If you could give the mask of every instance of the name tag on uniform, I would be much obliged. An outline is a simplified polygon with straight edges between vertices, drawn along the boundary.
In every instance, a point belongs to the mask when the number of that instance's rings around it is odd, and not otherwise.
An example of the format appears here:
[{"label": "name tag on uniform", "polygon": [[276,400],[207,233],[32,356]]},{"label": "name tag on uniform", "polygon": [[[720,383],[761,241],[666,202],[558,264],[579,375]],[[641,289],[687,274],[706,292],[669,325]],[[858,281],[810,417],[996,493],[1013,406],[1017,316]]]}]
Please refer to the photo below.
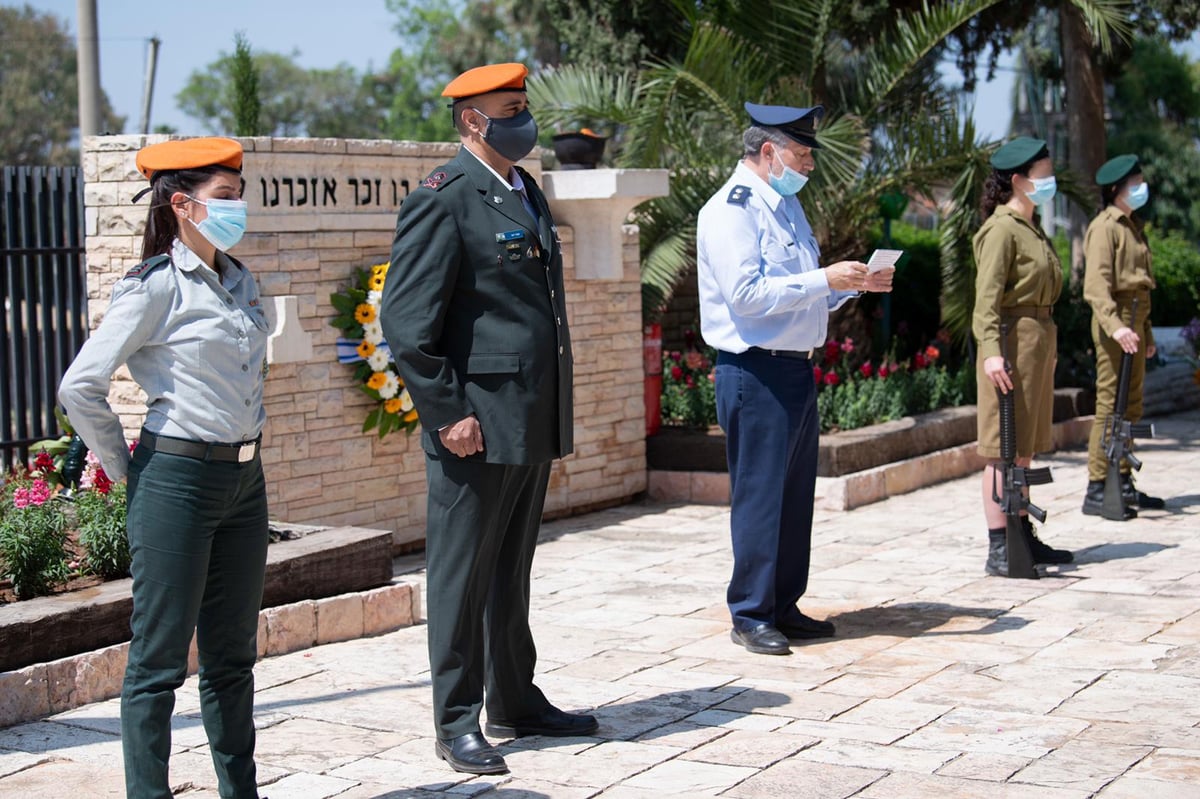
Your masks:
[{"label": "name tag on uniform", "polygon": [[525,235],[524,231],[520,229],[513,230],[504,232],[496,233],[495,236],[496,241],[501,243],[523,239]]}]

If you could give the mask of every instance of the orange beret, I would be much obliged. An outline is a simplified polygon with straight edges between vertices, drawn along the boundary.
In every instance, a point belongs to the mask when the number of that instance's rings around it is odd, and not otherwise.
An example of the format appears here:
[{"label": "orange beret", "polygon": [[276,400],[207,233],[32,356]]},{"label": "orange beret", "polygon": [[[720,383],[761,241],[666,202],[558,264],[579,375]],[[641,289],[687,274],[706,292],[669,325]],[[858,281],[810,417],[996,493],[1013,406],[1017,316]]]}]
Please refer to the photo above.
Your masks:
[{"label": "orange beret", "polygon": [[240,173],[243,159],[243,148],[239,142],[223,137],[203,137],[183,140],[174,140],[150,145],[138,151],[136,158],[137,169],[150,181],[156,172],[198,168],[210,166],[223,166]]},{"label": "orange beret", "polygon": [[500,90],[525,91],[525,79],[528,74],[527,68],[522,63],[503,63],[477,67],[467,71],[452,80],[443,90],[442,95],[456,100]]}]

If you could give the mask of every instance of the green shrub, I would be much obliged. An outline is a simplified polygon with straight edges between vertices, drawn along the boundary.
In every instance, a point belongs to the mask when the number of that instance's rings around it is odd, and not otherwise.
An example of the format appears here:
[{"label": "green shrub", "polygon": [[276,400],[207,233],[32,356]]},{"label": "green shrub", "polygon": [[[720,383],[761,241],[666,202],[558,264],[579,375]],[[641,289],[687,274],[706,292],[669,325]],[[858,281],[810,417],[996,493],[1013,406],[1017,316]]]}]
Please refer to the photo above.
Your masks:
[{"label": "green shrub", "polygon": [[1151,295],[1152,318],[1155,325],[1161,326],[1182,327],[1195,317],[1200,306],[1200,250],[1179,233],[1160,234],[1151,228],[1147,228],[1147,235],[1152,254],[1152,268],[1156,283]]},{"label": "green shrub", "polygon": [[940,306],[941,278],[939,235],[937,230],[926,230],[904,223],[894,222],[891,227],[891,242],[884,244],[881,228],[872,230],[868,247],[900,249],[906,252],[897,266],[890,298],[892,331],[881,337],[884,294],[866,294],[857,300],[869,318],[879,319],[880,323],[872,333],[877,347],[875,352],[882,352],[889,341],[891,346],[903,352],[913,351],[935,337],[939,330],[941,314]]},{"label": "green shrub", "polygon": [[67,521],[60,504],[49,497],[49,490],[42,480],[24,484],[14,481],[11,485],[11,498],[0,521],[0,554],[4,575],[12,581],[14,590],[21,600],[49,593],[54,584],[65,581],[69,574],[66,549],[67,539]]},{"label": "green shrub", "polygon": [[661,402],[661,416],[664,424],[679,426],[708,427],[717,424],[715,385],[713,378],[715,351],[707,347],[701,349],[697,346],[694,331],[685,331],[685,338],[690,349],[663,353],[663,388]]},{"label": "green shrub", "polygon": [[90,571],[107,579],[113,579],[128,576],[131,560],[126,529],[126,507],[125,484],[119,483],[112,485],[107,494],[92,490],[76,493],[75,504],[76,521],[79,540],[84,550],[86,566]]}]

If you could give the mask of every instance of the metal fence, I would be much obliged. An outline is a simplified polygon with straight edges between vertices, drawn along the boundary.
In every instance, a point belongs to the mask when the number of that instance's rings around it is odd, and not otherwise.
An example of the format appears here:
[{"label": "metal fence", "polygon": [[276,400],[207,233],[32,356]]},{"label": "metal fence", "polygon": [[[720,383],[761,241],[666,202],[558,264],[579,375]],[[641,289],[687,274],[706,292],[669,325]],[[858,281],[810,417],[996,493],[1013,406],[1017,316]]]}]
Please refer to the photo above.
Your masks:
[{"label": "metal fence", "polygon": [[0,446],[0,464],[6,472],[15,464],[27,461],[29,446],[36,441],[62,435],[54,413],[58,382],[88,335],[84,247],[83,180],[79,167],[3,167],[0,197]]}]

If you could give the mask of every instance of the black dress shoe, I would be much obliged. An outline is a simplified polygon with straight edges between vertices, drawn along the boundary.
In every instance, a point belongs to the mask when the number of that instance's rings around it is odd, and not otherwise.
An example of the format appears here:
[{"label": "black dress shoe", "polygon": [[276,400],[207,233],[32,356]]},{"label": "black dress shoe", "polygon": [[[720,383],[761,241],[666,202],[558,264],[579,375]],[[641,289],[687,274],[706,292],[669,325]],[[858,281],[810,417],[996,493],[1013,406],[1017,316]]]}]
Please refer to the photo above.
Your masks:
[{"label": "black dress shoe", "polygon": [[1130,475],[1121,475],[1122,495],[1126,505],[1136,507],[1145,510],[1160,510],[1165,508],[1165,501],[1161,498],[1149,495],[1137,489],[1134,485]]},{"label": "black dress shoe", "polygon": [[474,774],[498,774],[507,772],[508,768],[501,754],[478,732],[473,732],[447,740],[437,739],[435,746],[437,756],[448,763],[456,771]]},{"label": "black dress shoe", "polygon": [[1022,521],[1025,540],[1030,549],[1034,564],[1068,564],[1073,562],[1074,558],[1073,554],[1070,550],[1052,548],[1040,540],[1028,516],[1023,516]]},{"label": "black dress shoe", "polygon": [[781,622],[776,625],[781,634],[792,640],[801,640],[831,637],[835,635],[835,625],[831,622],[817,620],[797,611],[787,622]]},{"label": "black dress shoe", "polygon": [[744,647],[747,651],[758,654],[779,655],[791,654],[787,639],[779,630],[769,623],[761,623],[741,630],[735,627],[731,630],[731,641]]},{"label": "black dress shoe", "polygon": [[[1082,507],[1082,513],[1086,515],[1102,516],[1104,511],[1105,487],[1105,481],[1089,481]],[[1124,507],[1123,514],[1125,520],[1129,520],[1137,517],[1137,511],[1127,500],[1123,502]]]},{"label": "black dress shoe", "polygon": [[594,716],[586,714],[571,714],[552,706],[540,714],[513,720],[489,720],[485,725],[485,730],[488,735],[499,738],[516,738],[537,735],[553,737],[577,737],[589,735],[598,729],[598,722]]}]

